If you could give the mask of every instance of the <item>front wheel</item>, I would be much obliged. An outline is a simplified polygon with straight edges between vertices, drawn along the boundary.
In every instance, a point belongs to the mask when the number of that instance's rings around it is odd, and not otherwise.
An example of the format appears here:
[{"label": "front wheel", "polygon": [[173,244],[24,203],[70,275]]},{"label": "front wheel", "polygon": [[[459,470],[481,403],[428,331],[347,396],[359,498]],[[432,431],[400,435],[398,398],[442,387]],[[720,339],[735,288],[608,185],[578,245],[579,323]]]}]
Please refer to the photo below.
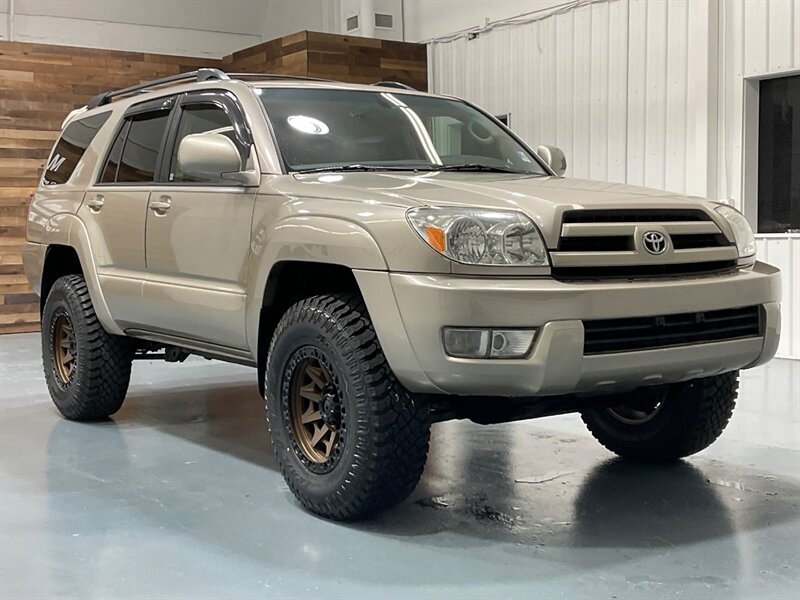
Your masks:
[{"label": "front wheel", "polygon": [[582,418],[592,434],[605,447],[623,458],[644,462],[669,462],[698,452],[707,447],[717,439],[728,423],[735,405],[738,385],[738,370],[715,376],[669,385],[640,390],[626,395],[619,404],[606,408],[593,408],[582,412]]},{"label": "front wheel", "polygon": [[363,301],[355,295],[338,294],[317,296],[303,300],[289,308],[279,323],[273,336],[266,364],[266,400],[267,416],[274,452],[287,484],[304,507],[322,516],[338,520],[352,520],[364,518],[397,504],[410,494],[421,476],[427,456],[430,428],[429,405],[424,397],[410,393],[396,380],[385,359]]}]

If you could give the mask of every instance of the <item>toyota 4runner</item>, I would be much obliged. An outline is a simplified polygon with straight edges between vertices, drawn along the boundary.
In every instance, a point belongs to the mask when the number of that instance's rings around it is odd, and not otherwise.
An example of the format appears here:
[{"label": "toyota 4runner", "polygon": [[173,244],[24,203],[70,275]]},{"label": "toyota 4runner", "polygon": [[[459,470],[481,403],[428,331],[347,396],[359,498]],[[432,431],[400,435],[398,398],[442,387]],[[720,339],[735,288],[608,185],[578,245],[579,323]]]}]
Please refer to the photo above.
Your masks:
[{"label": "toyota 4runner", "polygon": [[126,396],[133,359],[181,360],[190,354],[257,367],[275,456],[290,489],[307,509],[333,519],[360,519],[399,502],[412,491],[424,470],[431,423],[458,417],[489,423],[578,411],[594,436],[611,451],[636,461],[667,462],[698,452],[717,438],[729,420],[736,398],[738,370],[763,364],[775,354],[779,336],[779,271],[755,259],[755,238],[743,215],[727,205],[637,187],[564,178],[565,159],[556,147],[541,146],[536,153],[492,116],[463,100],[417,92],[399,84],[355,85],[270,75],[229,75],[209,68],[103,94],[67,117],[30,207],[24,263],[31,284],[41,298],[43,363],[47,384],[55,405],[67,419],[96,420],[116,413]]}]

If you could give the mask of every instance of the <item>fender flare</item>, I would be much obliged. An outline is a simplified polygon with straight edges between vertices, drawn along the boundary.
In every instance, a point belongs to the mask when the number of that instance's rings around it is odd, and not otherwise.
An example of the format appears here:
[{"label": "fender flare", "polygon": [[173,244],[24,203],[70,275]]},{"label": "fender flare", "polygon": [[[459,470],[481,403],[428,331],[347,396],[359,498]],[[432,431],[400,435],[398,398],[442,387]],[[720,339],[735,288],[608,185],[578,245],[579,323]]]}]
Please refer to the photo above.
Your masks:
[{"label": "fender flare", "polygon": [[252,247],[253,260],[250,280],[247,288],[248,304],[246,320],[248,344],[254,356],[257,356],[259,323],[268,279],[275,265],[286,261],[325,263],[353,269],[383,271],[388,270],[386,261],[378,245],[370,233],[358,224],[343,218],[299,215],[294,215],[274,223],[271,227],[263,226],[257,229],[253,236]]},{"label": "fender flare", "polygon": [[77,254],[97,318],[105,329],[111,334],[124,335],[123,331],[114,321],[104,297],[98,276],[89,238],[88,233],[82,220],[72,213],[59,213],[48,219],[44,232],[42,243],[48,246],[53,245],[61,245],[73,248]]}]

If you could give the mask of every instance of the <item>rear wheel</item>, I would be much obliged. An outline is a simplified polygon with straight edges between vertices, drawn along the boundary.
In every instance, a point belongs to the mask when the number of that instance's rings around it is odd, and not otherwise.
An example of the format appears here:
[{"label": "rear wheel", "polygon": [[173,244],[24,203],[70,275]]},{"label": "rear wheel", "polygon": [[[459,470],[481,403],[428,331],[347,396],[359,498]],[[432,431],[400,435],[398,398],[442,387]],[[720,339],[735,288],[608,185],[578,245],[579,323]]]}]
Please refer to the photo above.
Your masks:
[{"label": "rear wheel", "polygon": [[97,319],[84,279],[79,275],[69,275],[60,278],[54,283],[47,297],[42,317],[42,351],[45,377],[50,394],[57,408],[66,418],[74,420],[94,420],[106,418],[120,409],[127,391],[133,356],[133,347],[129,339],[108,334]]},{"label": "rear wheel", "polygon": [[597,408],[583,411],[582,418],[593,435],[606,448],[622,457],[643,462],[668,462],[693,454],[707,447],[717,439],[728,423],[735,405],[738,385],[738,370],[719,375],[676,384],[645,389],[625,396],[619,404],[608,408]]},{"label": "rear wheel", "polygon": [[362,299],[353,295],[322,295],[302,300],[288,310],[276,328],[268,356],[266,370],[266,395],[267,415],[274,452],[289,487],[305,508],[324,517],[340,520],[351,520],[368,517],[401,501],[414,489],[422,473],[427,455],[430,428],[429,405],[423,397],[409,393],[395,378],[386,362]]}]

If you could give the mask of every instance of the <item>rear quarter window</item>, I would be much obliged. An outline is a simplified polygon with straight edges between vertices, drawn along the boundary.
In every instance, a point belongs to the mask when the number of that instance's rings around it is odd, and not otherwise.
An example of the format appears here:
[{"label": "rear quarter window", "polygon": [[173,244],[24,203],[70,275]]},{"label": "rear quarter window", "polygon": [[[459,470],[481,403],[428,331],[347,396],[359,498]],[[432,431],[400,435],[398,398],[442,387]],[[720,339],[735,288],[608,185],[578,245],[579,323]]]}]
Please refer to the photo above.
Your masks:
[{"label": "rear quarter window", "polygon": [[57,142],[46,167],[42,181],[43,185],[53,185],[64,184],[70,179],[86,150],[100,129],[110,116],[110,111],[74,121],[68,125]]}]

